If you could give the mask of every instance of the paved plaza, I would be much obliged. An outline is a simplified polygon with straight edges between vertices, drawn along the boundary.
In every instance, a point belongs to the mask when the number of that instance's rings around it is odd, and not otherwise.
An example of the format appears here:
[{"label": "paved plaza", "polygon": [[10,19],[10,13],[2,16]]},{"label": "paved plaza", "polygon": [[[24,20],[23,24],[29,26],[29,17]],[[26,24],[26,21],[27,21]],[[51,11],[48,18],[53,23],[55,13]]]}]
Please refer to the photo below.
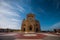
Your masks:
[{"label": "paved plaza", "polygon": [[0,33],[0,40],[60,40],[60,35],[51,34],[47,33],[38,33],[30,34],[18,33]]}]

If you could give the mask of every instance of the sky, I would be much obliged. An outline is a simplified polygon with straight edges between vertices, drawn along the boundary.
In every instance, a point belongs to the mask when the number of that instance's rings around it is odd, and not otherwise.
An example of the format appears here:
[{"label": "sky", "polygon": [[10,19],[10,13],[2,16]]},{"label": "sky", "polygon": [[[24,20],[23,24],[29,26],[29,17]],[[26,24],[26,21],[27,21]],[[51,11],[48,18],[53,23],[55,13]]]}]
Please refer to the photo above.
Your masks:
[{"label": "sky", "polygon": [[41,30],[52,30],[56,28],[56,29],[60,29],[60,0],[0,0],[0,28],[2,28],[7,29],[5,28],[14,29],[21,29],[21,25],[24,18],[26,18],[26,16],[28,13],[32,13],[35,14],[36,20],[38,20],[40,22]]}]

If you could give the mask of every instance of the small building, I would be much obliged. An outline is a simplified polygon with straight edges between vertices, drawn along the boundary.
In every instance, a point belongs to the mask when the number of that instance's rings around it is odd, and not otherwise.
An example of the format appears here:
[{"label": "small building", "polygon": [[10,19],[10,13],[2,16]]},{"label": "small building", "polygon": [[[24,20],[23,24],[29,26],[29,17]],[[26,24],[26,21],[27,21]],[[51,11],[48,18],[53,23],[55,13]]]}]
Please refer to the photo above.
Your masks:
[{"label": "small building", "polygon": [[56,33],[60,33],[60,29],[54,29],[55,34]]},{"label": "small building", "polygon": [[40,29],[40,25],[39,21],[35,19],[35,15],[31,13],[27,14],[26,20],[25,18],[22,22],[21,31],[24,32],[40,32],[41,30]]}]

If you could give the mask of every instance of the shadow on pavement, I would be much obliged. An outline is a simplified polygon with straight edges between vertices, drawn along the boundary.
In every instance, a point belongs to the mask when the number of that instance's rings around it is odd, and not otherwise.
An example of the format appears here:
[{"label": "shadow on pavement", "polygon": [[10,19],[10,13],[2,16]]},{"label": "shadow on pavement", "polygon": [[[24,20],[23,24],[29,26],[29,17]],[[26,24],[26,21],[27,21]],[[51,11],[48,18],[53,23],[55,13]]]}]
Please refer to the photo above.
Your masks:
[{"label": "shadow on pavement", "polygon": [[46,37],[42,40],[60,40],[60,37],[50,36]]},{"label": "shadow on pavement", "polygon": [[16,39],[12,36],[0,36],[0,40],[13,40]]}]

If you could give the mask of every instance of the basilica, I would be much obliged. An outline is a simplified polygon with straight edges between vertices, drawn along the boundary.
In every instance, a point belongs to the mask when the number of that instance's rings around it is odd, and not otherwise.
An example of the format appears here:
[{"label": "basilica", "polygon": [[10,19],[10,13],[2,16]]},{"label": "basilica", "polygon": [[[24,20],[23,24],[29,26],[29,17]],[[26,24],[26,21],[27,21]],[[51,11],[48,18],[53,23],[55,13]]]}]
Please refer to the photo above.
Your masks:
[{"label": "basilica", "polygon": [[25,18],[22,22],[21,31],[24,32],[40,32],[41,30],[40,29],[40,25],[39,21],[35,19],[35,15],[31,13],[29,13],[28,15],[27,13],[26,20]]}]

